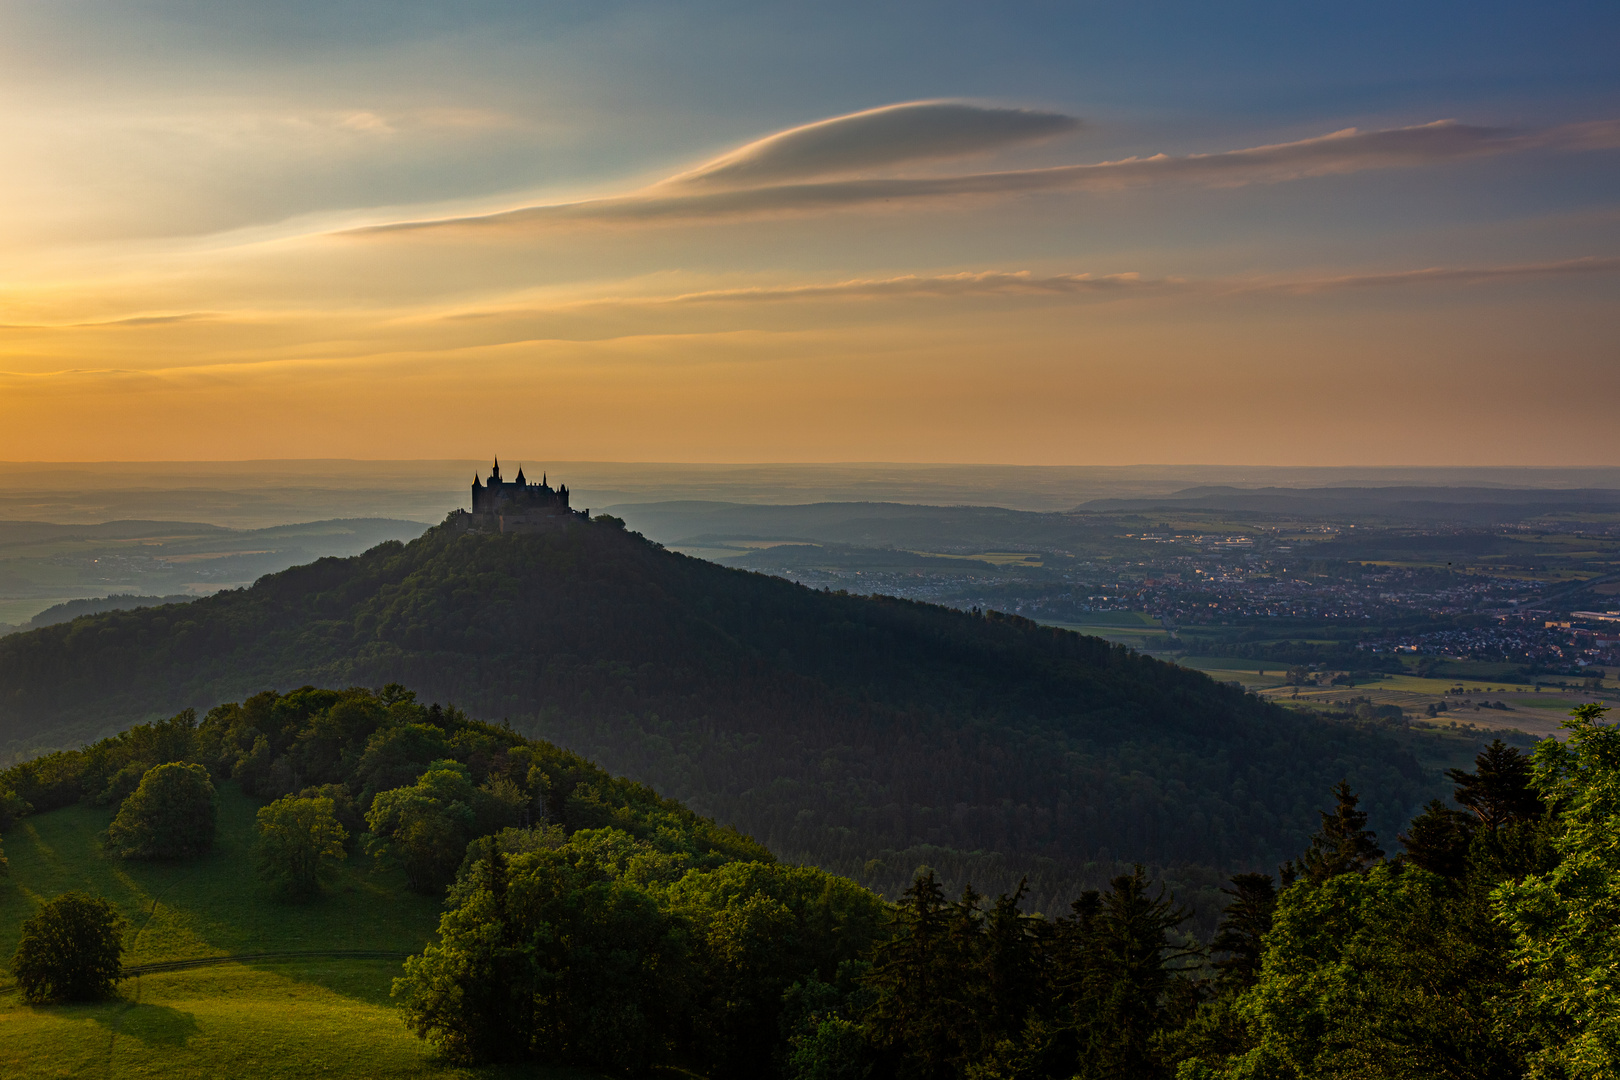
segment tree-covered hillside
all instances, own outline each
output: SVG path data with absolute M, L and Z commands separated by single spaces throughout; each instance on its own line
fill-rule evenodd
M 402 684 L 582 752 L 761 839 L 780 855 L 837 869 L 897 895 L 919 863 L 933 864 L 952 886 L 969 878 L 989 888 L 1029 870 L 1037 905 L 1067 904 L 1079 877 L 1099 878 L 1121 860 L 1188 869 L 1268 867 L 1298 851 L 1316 824 L 1321 794 L 1344 777 L 1362 794 L 1375 826 L 1390 831 L 1428 797 L 1431 785 L 1411 757 L 1378 733 L 1298 716 L 1191 672 L 1091 638 L 1009 617 L 823 592 L 673 554 L 603 518 L 545 535 L 469 535 L 436 529 L 411 544 L 385 543 L 356 558 L 321 560 L 188 605 L 107 613 L 0 640 L 0 743 L 64 747 L 179 708 L 239 698 L 266 686 Z

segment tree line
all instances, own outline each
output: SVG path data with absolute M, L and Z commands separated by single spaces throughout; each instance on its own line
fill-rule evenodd
M 1307 844 L 1272 875 L 1245 872 L 1228 880 L 1217 931 L 1206 941 L 1189 932 L 1191 911 L 1139 867 L 1078 895 L 1058 918 L 1030 911 L 1022 887 L 991 898 L 966 889 L 953 899 L 925 867 L 895 905 L 837 874 L 777 862 L 763 846 L 564 750 L 432 705 L 393 685 L 381 691 L 300 689 L 186 714 L 0 772 L 0 805 L 17 815 L 84 800 L 119 806 L 107 843 L 114 857 L 188 858 L 206 839 L 198 822 L 217 782 L 234 782 L 262 799 L 260 854 L 267 884 L 287 901 L 318 902 L 324 864 L 359 854 L 401 867 L 411 888 L 447 898 L 436 941 L 408 962 L 394 989 L 405 1022 L 453 1059 L 469 1062 L 531 1061 L 636 1074 L 667 1065 L 714 1077 L 1066 1080 L 1070 1078 L 1611 1077 L 1620 1063 L 1620 946 L 1613 931 L 1620 907 L 1620 736 L 1595 705 L 1575 710 L 1566 741 L 1544 740 L 1529 757 L 1497 741 L 1399 833 L 1400 854 L 1386 853 L 1350 783 L 1340 781 Z M 109 985 L 108 954 L 91 949 L 82 979 L 36 979 L 48 999 Z M 62 897 L 61 917 L 88 940 L 118 928 L 82 898 Z M 46 927 L 25 934 L 13 969 L 39 973 Z

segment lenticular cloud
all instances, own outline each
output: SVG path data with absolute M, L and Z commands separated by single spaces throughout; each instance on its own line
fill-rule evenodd
M 800 126 L 768 136 L 664 182 L 664 186 L 712 189 L 757 187 L 839 175 L 862 175 L 904 164 L 958 158 L 1070 133 L 1079 127 L 1079 120 L 1067 115 L 1026 109 L 982 107 L 960 102 L 928 101 L 891 105 Z
M 1052 137 L 1080 126 L 1072 116 L 1031 110 L 987 108 L 952 102 L 920 102 L 875 109 L 786 130 L 640 191 L 577 202 L 526 207 L 471 217 L 401 222 L 349 230 L 351 234 L 383 234 L 447 228 L 520 229 L 575 222 L 630 224 L 818 213 L 864 206 L 895 206 L 962 197 L 996 197 L 1038 191 L 1105 191 L 1160 183 L 1230 187 L 1381 169 L 1408 168 L 1532 151 L 1579 152 L 1620 147 L 1620 121 L 1606 120 L 1535 130 L 1516 130 L 1443 121 L 1385 130 L 1348 129 L 1292 142 L 1181 156 L 1162 154 L 1095 163 L 949 175 L 905 173 L 903 166 L 991 151 L 1003 146 Z

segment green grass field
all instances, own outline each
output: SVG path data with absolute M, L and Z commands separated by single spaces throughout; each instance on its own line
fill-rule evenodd
M 345 959 L 316 957 L 227 963 L 126 979 L 119 1000 L 92 1005 L 35 1008 L 24 1004 L 8 972 L 0 976 L 0 1075 L 10 1080 L 39 1077 L 438 1077 L 579 1076 L 583 1074 L 531 1069 L 463 1069 L 446 1066 L 404 1026 L 388 995 L 401 966 L 397 959 Z M 254 873 L 251 845 L 256 805 L 230 783 L 220 788 L 219 838 L 212 855 L 184 864 L 125 863 L 102 856 L 95 838 L 111 819 L 111 810 L 73 807 L 22 820 L 4 836 L 11 874 L 0 880 L 0 962 L 10 961 L 22 921 L 44 900 L 74 888 L 106 897 L 122 908 L 130 923 L 125 965 L 265 952 L 316 952 L 324 950 L 417 951 L 433 937 L 439 902 L 404 891 L 400 876 L 375 870 L 363 855 L 352 858 L 334 889 L 320 901 L 301 905 L 282 903 L 266 890 Z

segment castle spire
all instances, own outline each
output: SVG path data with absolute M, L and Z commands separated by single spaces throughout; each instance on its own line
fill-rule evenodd
M 491 477 L 491 482 L 499 482 L 501 478 L 498 457 L 495 457 Z
M 521 463 L 514 482 L 519 486 L 524 486 L 526 483 Z

